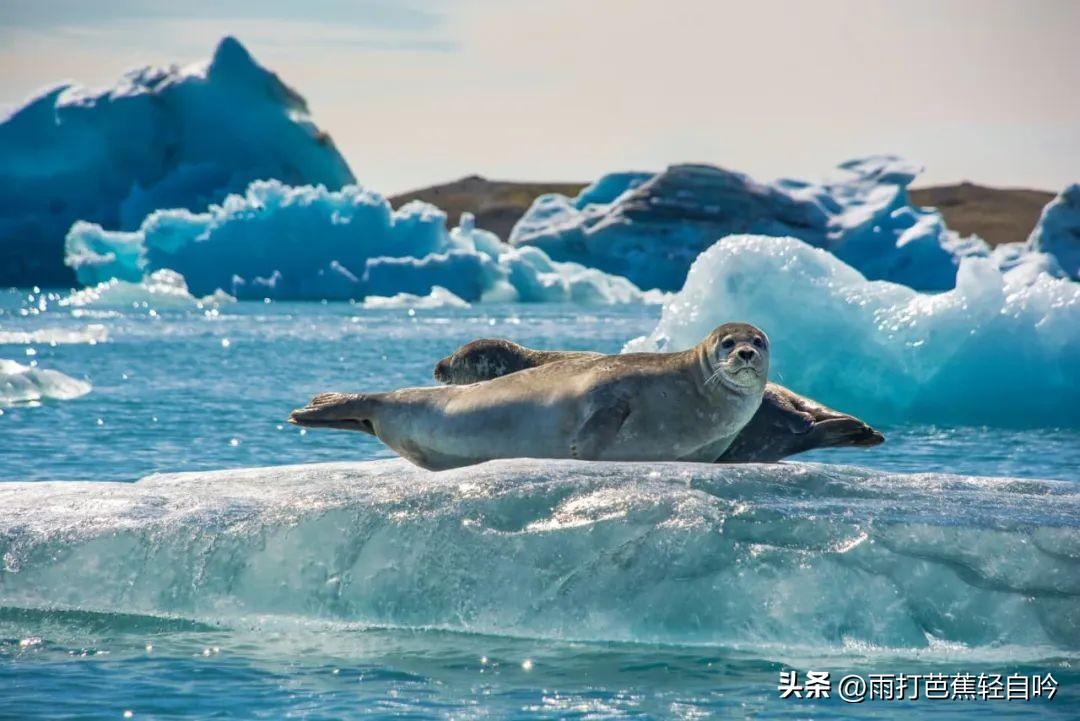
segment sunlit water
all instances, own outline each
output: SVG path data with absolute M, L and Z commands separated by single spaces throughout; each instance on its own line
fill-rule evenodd
M 1015 647 L 969 649 L 945 643 L 918 650 L 871 648 L 861 645 L 809 652 L 792 648 L 564 641 L 544 634 L 484 634 L 370 626 L 304 615 L 199 618 L 108 610 L 20 608 L 6 601 L 0 584 L 0 718 L 202 718 L 527 718 L 876 717 L 922 714 L 953 719 L 989 713 L 1018 717 L 1078 718 L 1078 649 L 1069 643 L 1054 651 Z M 48 302 L 43 313 L 25 291 L 0 294 L 0 341 L 0 356 L 90 381 L 94 389 L 81 398 L 4 408 L 0 421 L 0 481 L 133 481 L 152 473 L 391 457 L 376 440 L 358 433 L 303 431 L 283 422 L 289 411 L 320 390 L 380 390 L 429 383 L 434 362 L 462 343 L 483 336 L 507 337 L 531 346 L 616 351 L 629 339 L 653 330 L 659 310 L 653 307 L 488 306 L 465 310 L 370 311 L 348 304 L 243 303 L 214 311 L 129 309 L 75 313 Z M 890 471 L 1080 480 L 1080 431 L 1064 429 L 909 427 L 883 427 L 889 442 L 872 450 L 831 450 L 808 454 L 807 460 L 858 465 Z M 1053 673 L 1061 687 L 1053 702 L 919 702 L 848 705 L 838 701 L 779 701 L 776 687 L 781 668 L 832 670 L 835 674 L 920 672 Z M 1078 546 L 1057 548 L 1066 569 L 1076 570 Z M 1066 513 L 1046 522 L 1075 530 L 1080 520 Z

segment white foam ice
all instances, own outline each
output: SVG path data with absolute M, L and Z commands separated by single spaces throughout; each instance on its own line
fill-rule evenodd
M 215 306 L 235 302 L 234 298 L 218 290 L 199 299 L 192 295 L 183 276 L 169 269 L 162 269 L 152 273 L 142 281 L 130 282 L 113 278 L 74 292 L 59 301 L 59 305 L 75 308 L 121 308 L 182 309 Z
M 470 304 L 440 286 L 434 286 L 427 296 L 420 296 L 408 293 L 400 293 L 393 296 L 369 296 L 363 300 L 362 306 L 366 309 L 429 309 L 445 307 L 460 308 L 469 308 Z
M 53 346 L 57 345 L 78 344 L 94 345 L 108 340 L 108 330 L 103 324 L 89 324 L 81 328 L 70 328 L 54 327 L 40 328 L 28 331 L 0 329 L 0 344 L 25 345 L 40 344 Z

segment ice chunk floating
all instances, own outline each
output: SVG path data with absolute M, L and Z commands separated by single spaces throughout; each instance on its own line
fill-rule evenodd
M 1026 655 L 1068 655 L 1080 652 L 1080 498 L 1073 483 L 892 474 L 853 468 L 799 464 L 731 466 L 593 463 L 516 460 L 433 474 L 399 461 L 285 467 L 154 476 L 134 483 L 0 483 L 0 595 L 7 606 L 173 614 L 194 618 L 232 619 L 267 614 L 550 638 L 840 649 L 851 643 L 919 650 L 941 641 L 976 648 L 1015 645 Z
M 1023 267 L 1003 274 L 990 259 L 966 258 L 960 266 L 956 289 L 940 294 L 923 294 L 901 285 L 870 281 L 832 255 L 791 237 L 731 236 L 710 247 L 692 266 L 684 289 L 665 306 L 658 327 L 646 338 L 631 342 L 626 350 L 676 350 L 690 347 L 706 332 L 724 321 L 738 319 L 753 323 L 770 334 L 773 350 L 770 377 L 797 391 L 875 423 L 919 421 L 1013 427 L 1080 427 L 1080 389 L 1075 372 L 1080 363 L 1080 284 L 1042 274 L 1031 276 Z
M 538 248 L 511 248 L 490 232 L 475 227 L 471 214 L 463 214 L 460 226 L 447 233 L 445 212 L 417 200 L 394 210 L 381 194 L 352 184 L 334 192 L 320 186 L 291 187 L 277 181 L 257 181 L 242 195 L 232 195 L 202 214 L 183 210 L 158 210 L 147 217 L 137 232 L 106 231 L 99 225 L 80 222 L 73 226 L 66 239 L 66 259 L 84 284 L 102 283 L 114 278 L 138 284 L 146 273 L 169 269 L 181 273 L 195 296 L 223 291 L 239 298 L 312 299 L 356 299 L 368 296 L 391 297 L 401 294 L 429 297 L 437 286 L 466 302 L 489 301 L 626 303 L 655 300 L 656 294 L 643 294 L 631 281 L 572 263 L 556 263 Z
M 30 404 L 49 399 L 66 400 L 82 396 L 90 392 L 92 386 L 89 382 L 73 378 L 58 371 L 38 368 L 32 365 L 24 365 L 12 360 L 0 358 L 0 407 L 18 404 Z
M 257 64 L 237 40 L 225 37 L 210 62 L 186 67 L 147 67 L 129 72 L 113 87 L 96 92 L 76 85 L 62 85 L 44 92 L 0 122 L 0 285 L 71 285 L 72 272 L 63 265 L 63 237 L 73 222 L 82 218 L 112 229 L 134 229 L 149 212 L 162 207 L 200 210 L 260 178 L 276 178 L 292 184 L 321 184 L 336 190 L 354 178 L 329 137 L 312 123 L 304 99 L 268 70 Z
M 605 176 L 572 200 L 557 194 L 539 197 L 511 233 L 512 245 L 540 247 L 556 260 L 574 261 L 627 277 L 642 288 L 679 289 L 696 256 L 725 235 L 743 233 L 797 237 L 817 247 L 826 248 L 870 278 L 892 280 L 920 289 L 936 290 L 952 288 L 960 257 L 988 254 L 986 244 L 975 238 L 963 239 L 947 229 L 939 212 L 912 206 L 905 190 L 922 169 L 894 156 L 873 156 L 842 163 L 840 176 L 820 184 L 784 179 L 762 184 L 743 174 L 708 165 L 675 165 L 660 174 L 618 173 Z
M 103 308 L 160 308 L 186 309 L 220 305 L 235 302 L 234 298 L 220 291 L 198 299 L 189 292 L 185 279 L 174 271 L 163 269 L 152 273 L 141 282 L 128 282 L 114 278 L 74 292 L 58 301 L 61 306 Z
M 434 286 L 430 294 L 422 296 L 406 293 L 400 293 L 390 297 L 380 296 L 370 296 L 365 299 L 362 305 L 365 309 L 429 309 L 446 307 L 459 308 L 470 308 L 469 304 L 440 286 Z

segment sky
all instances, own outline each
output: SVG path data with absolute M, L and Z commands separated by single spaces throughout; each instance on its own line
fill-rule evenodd
M 265 0 L 242 2 L 199 0 L 1 0 L 0 5 L 0 112 L 14 109 L 39 90 L 64 80 L 105 87 L 131 67 L 207 60 L 220 37 L 229 33 L 306 98 L 316 123 L 331 134 L 360 183 L 390 195 L 475 173 L 496 179 L 587 181 L 612 170 L 657 170 L 676 162 L 712 162 L 763 179 L 779 177 L 820 178 L 845 159 L 872 153 L 899 153 L 926 166 L 918 186 L 967 180 L 995 186 L 1058 190 L 1080 178 L 1080 3 L 1067 0 L 816 0 L 812 2 L 645 0 L 440 0 Z

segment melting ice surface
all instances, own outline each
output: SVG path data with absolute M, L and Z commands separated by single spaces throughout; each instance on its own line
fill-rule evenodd
M 917 420 L 1017 427 L 1080 427 L 1080 388 L 1075 371 L 1080 364 L 1080 284 L 1042 274 L 1033 277 L 1022 268 L 1003 274 L 991 260 L 966 258 L 959 268 L 956 289 L 940 294 L 923 294 L 901 285 L 869 281 L 834 256 L 795 239 L 732 235 L 713 246 L 696 260 L 681 291 L 664 308 L 659 324 L 649 336 L 628 343 L 627 350 L 674 350 L 690 347 L 718 324 L 739 318 L 758 325 L 772 338 L 771 377 L 795 389 L 875 423 Z
M 977 651 L 1016 645 L 1032 658 L 1080 655 L 1080 490 L 1075 483 L 880 473 L 851 467 L 798 464 L 735 466 L 508 461 L 435 474 L 396 460 L 151 476 L 136 483 L 0 483 L 0 593 L 5 605 L 225 619 L 272 614 L 386 625 L 572 640 L 697 644 L 821 651 L 853 644 L 916 652 L 942 642 Z
M 474 227 L 472 215 L 464 214 L 460 225 L 447 233 L 445 212 L 416 200 L 394 211 L 380 194 L 351 184 L 336 192 L 313 186 L 290 187 L 276 181 L 254 182 L 244 195 L 233 195 L 201 214 L 183 210 L 160 210 L 149 215 L 135 232 L 108 231 L 93 223 L 75 223 L 66 239 L 66 262 L 74 268 L 81 283 L 94 284 L 115 278 L 137 283 L 148 273 L 169 269 L 180 273 L 196 295 L 224 292 L 240 298 L 313 299 L 358 299 L 366 296 L 429 295 L 437 285 L 467 302 L 482 300 L 538 302 L 626 303 L 652 300 L 658 295 L 643 293 L 627 279 L 573 263 L 556 263 L 538 248 L 511 248 L 491 233 Z

